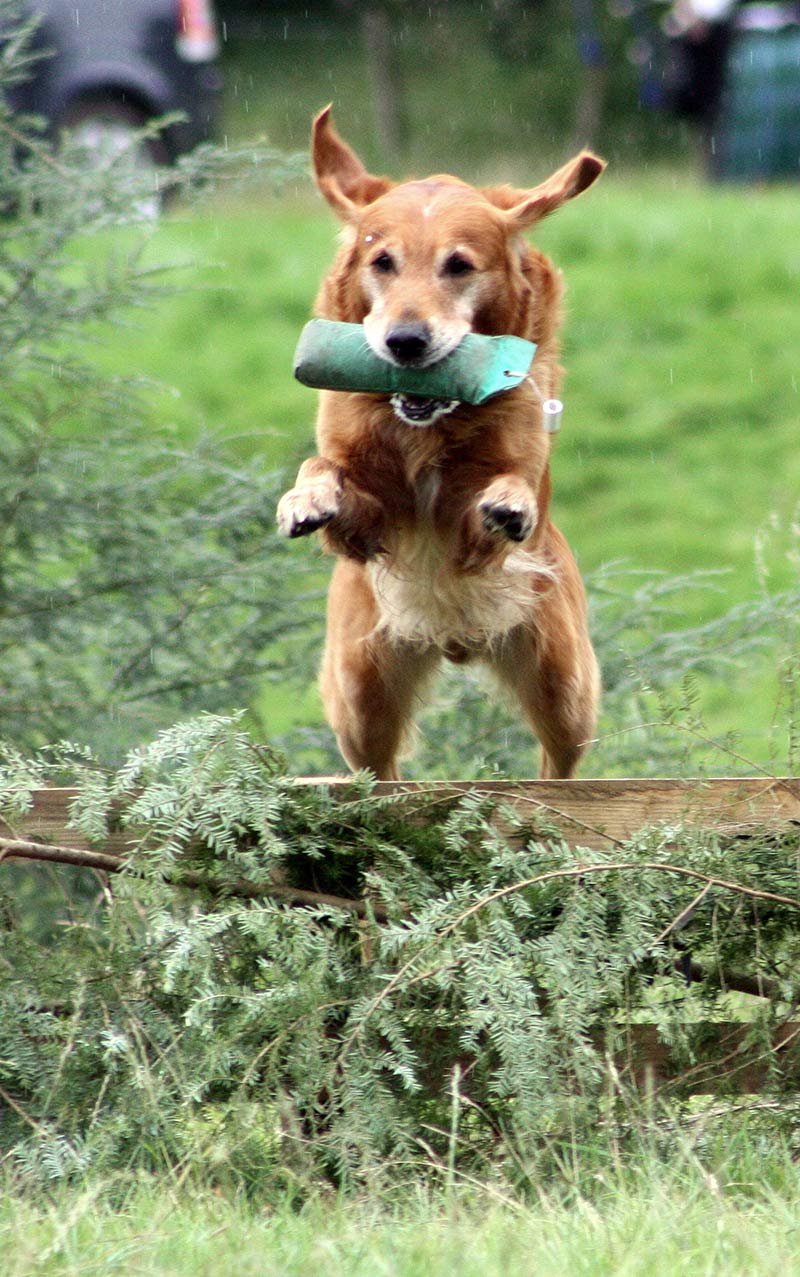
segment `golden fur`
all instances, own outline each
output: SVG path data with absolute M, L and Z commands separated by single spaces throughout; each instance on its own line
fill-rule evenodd
M 398 184 L 371 175 L 334 130 L 328 108 L 313 121 L 313 162 L 318 187 L 344 223 L 342 247 L 320 290 L 315 311 L 324 318 L 364 324 L 368 344 L 384 359 L 417 367 L 436 362 L 456 347 L 465 333 L 512 334 L 537 342 L 532 379 L 478 407 L 460 405 L 419 428 L 401 418 L 386 395 L 322 391 L 317 428 L 319 455 L 303 463 L 295 486 L 279 503 L 280 531 L 295 537 L 321 528 L 325 547 L 337 556 L 329 594 L 327 639 L 320 677 L 326 712 L 348 765 L 394 779 L 416 698 L 443 656 L 455 662 L 481 658 L 517 696 L 523 714 L 542 744 L 542 776 L 570 777 L 594 729 L 600 678 L 587 630 L 584 590 L 567 543 L 548 517 L 550 497 L 549 436 L 542 428 L 541 400 L 557 395 L 561 371 L 558 360 L 561 285 L 552 263 L 521 236 L 524 230 L 590 185 L 604 168 L 602 162 L 584 152 L 532 191 L 501 187 L 478 190 L 448 175 Z

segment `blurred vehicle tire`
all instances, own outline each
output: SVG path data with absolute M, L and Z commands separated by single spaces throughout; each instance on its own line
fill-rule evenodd
M 25 80 L 10 87 L 9 97 L 13 109 L 43 116 L 54 136 L 64 127 L 77 128 L 88 146 L 113 151 L 129 144 L 131 132 L 152 120 L 175 114 L 184 117 L 168 124 L 159 138 L 146 141 L 140 151 L 141 164 L 170 164 L 199 143 L 212 139 L 215 129 L 220 82 L 217 64 L 220 49 L 213 0 L 79 0 L 27 0 L 23 11 L 40 19 L 33 46 L 42 54 Z

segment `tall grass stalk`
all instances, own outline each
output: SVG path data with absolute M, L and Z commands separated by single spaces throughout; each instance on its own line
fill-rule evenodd
M 644 1155 L 633 1174 L 600 1173 L 566 1196 L 543 1187 L 529 1206 L 503 1205 L 496 1194 L 462 1187 L 446 1198 L 389 1188 L 353 1204 L 319 1197 L 298 1210 L 287 1203 L 266 1214 L 239 1201 L 206 1195 L 190 1196 L 163 1180 L 158 1186 L 142 1183 L 117 1198 L 90 1185 L 71 1193 L 59 1192 L 38 1201 L 19 1196 L 8 1182 L 0 1211 L 0 1241 L 4 1255 L 4 1277 L 82 1277 L 86 1273 L 147 1273 L 149 1277 L 207 1277 L 230 1268 L 247 1277 L 303 1277 L 311 1270 L 348 1273 L 348 1277 L 452 1277 L 506 1277 L 510 1273 L 534 1273 L 539 1277 L 629 1277 L 673 1277 L 679 1273 L 756 1277 L 796 1272 L 800 1252 L 800 1184 L 796 1165 L 783 1148 L 759 1148 L 757 1140 L 724 1162 L 689 1158 L 678 1150 L 670 1166 Z

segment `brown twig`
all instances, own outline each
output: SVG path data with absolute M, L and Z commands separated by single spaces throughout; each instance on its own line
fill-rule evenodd
M 52 863 L 65 863 L 80 867 L 116 872 L 124 867 L 120 856 L 52 844 L 48 844 L 17 838 L 0 837 L 0 859 L 30 859 L 46 861 Z
M 34 1129 L 39 1134 L 43 1133 L 44 1127 L 34 1119 L 15 1101 L 13 1097 L 6 1092 L 4 1088 L 0 1087 L 0 1099 L 9 1107 L 24 1121 Z
M 0 129 L 15 143 L 33 153 L 66 181 L 73 183 L 75 179 L 75 174 L 60 163 L 47 148 L 39 144 L 36 140 L 13 127 L 7 120 L 1 120 Z
M 674 932 L 680 930 L 690 921 L 700 904 L 711 889 L 711 885 L 707 883 L 690 903 L 682 909 L 652 942 L 652 948 L 661 943 Z
M 289 904 L 308 907 L 329 907 L 342 909 L 366 918 L 371 913 L 380 921 L 386 920 L 388 913 L 381 904 L 296 888 L 289 885 L 276 883 L 252 883 L 242 879 L 230 884 L 218 883 L 197 873 L 189 871 L 181 874 L 179 870 L 174 878 L 165 872 L 164 879 L 172 885 L 223 891 L 229 894 L 246 898 L 269 896 L 284 900 Z M 125 870 L 137 874 L 136 867 L 117 855 L 25 840 L 0 838 L 0 863 L 6 859 L 27 859 L 69 864 L 73 866 L 114 873 Z

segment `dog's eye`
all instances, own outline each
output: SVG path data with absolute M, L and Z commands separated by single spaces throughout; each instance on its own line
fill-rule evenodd
M 395 267 L 394 260 L 388 252 L 383 251 L 374 258 L 371 264 L 374 269 L 381 273 L 389 273 L 393 271 Z
M 474 271 L 475 267 L 472 262 L 460 253 L 454 251 L 445 261 L 443 267 L 443 271 L 446 275 L 453 276 L 458 276 L 465 275 Z

